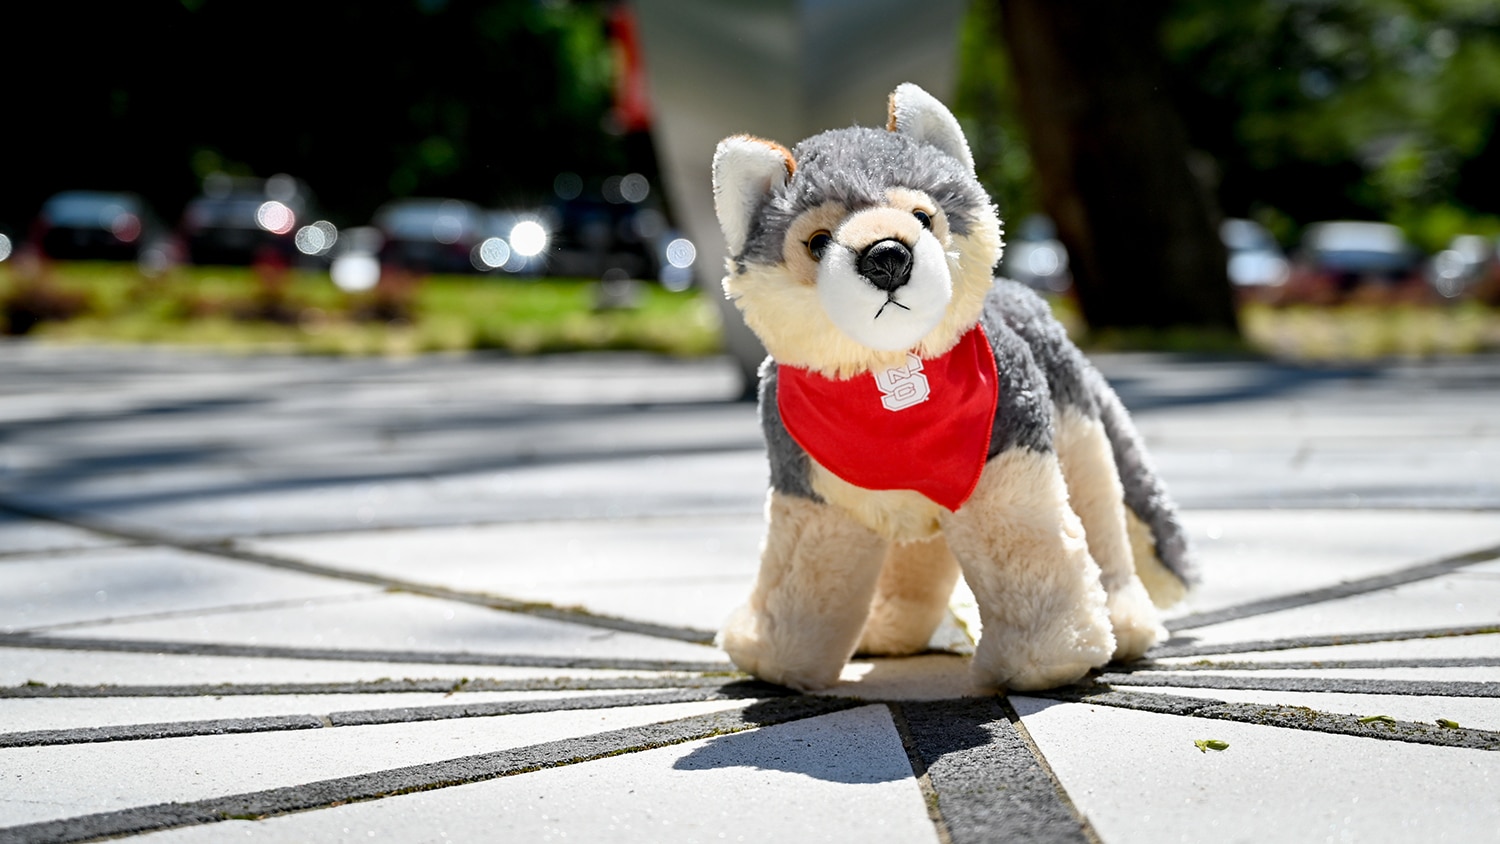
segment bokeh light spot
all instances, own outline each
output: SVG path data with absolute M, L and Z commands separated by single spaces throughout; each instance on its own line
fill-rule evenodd
M 650 190 L 649 181 L 642 175 L 638 173 L 631 173 L 621 177 L 619 184 L 619 192 L 622 199 L 626 202 L 634 204 L 642 202 L 649 196 Z
M 510 236 L 510 243 L 514 251 L 525 257 L 532 257 L 542 252 L 547 247 L 548 235 L 546 230 L 539 222 L 532 220 L 522 220 L 512 228 Z
M 685 269 L 691 266 L 696 258 L 696 247 L 691 241 L 684 238 L 678 238 L 671 241 L 665 249 L 665 255 L 668 261 L 672 266 Z
M 284 235 L 292 231 L 296 223 L 295 214 L 287 205 L 277 200 L 268 200 L 260 205 L 256 212 L 256 221 L 261 228 L 272 233 Z
M 512 251 L 509 245 L 502 239 L 498 237 L 488 237 L 476 247 L 475 253 L 478 259 L 476 267 L 480 269 L 497 269 L 504 266 L 510 260 Z
M 330 268 L 330 274 L 333 281 L 341 290 L 352 293 L 365 291 L 372 288 L 378 283 L 380 276 L 380 263 L 374 256 L 360 253 L 351 253 L 336 258 Z
M 336 226 L 325 220 L 319 220 L 298 230 L 294 240 L 296 247 L 304 254 L 313 256 L 326 254 L 333 248 L 338 238 L 338 231 Z
M 317 255 L 325 251 L 328 245 L 324 233 L 316 227 L 310 225 L 300 228 L 293 239 L 297 249 L 305 255 Z
M 458 241 L 463 234 L 465 224 L 459 215 L 462 209 L 451 206 L 445 202 L 443 212 L 434 219 L 432 226 L 434 239 L 443 244 L 452 244 Z
M 136 241 L 142 232 L 142 225 L 140 220 L 136 215 L 128 213 L 118 213 L 110 223 L 110 230 L 117 239 L 123 243 L 132 243 Z

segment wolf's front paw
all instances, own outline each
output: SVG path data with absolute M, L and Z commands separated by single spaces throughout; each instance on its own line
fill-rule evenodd
M 778 638 L 773 620 L 757 614 L 748 607 L 742 607 L 734 613 L 718 636 L 716 642 L 740 669 L 763 680 L 801 691 L 813 691 L 833 685 L 838 679 L 844 661 L 818 660 L 798 651 L 794 644 Z
M 1098 665 L 1089 660 L 1077 660 L 1064 663 L 1044 664 L 1030 663 L 1008 669 L 1009 673 L 1000 677 L 988 671 L 982 671 L 977 664 L 973 667 L 974 683 L 979 689 L 988 692 L 1015 692 L 1045 690 L 1067 685 L 1081 679 Z
M 1151 647 L 1167 638 L 1168 634 L 1161 622 L 1157 610 L 1139 579 L 1132 577 L 1128 584 L 1117 589 L 1109 595 L 1108 604 L 1111 623 L 1116 641 L 1116 647 L 1112 657 L 1116 661 L 1130 661 L 1142 657 Z
M 986 622 L 975 653 L 971 669 L 975 685 L 984 690 L 1033 691 L 1061 686 L 1081 679 L 1091 670 L 1107 664 L 1116 648 L 1116 642 L 1103 606 L 1097 606 L 1091 611 L 1080 611 L 1070 624 L 1059 625 L 1049 630 L 1035 631 L 1001 628 Z

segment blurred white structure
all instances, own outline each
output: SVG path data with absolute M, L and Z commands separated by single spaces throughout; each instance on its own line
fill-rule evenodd
M 852 125 L 885 126 L 888 94 L 901 82 L 914 82 L 941 99 L 950 100 L 956 75 L 957 39 L 967 0 L 764 0 L 752 4 L 734 0 L 635 0 L 653 111 L 652 133 L 665 185 L 677 216 L 697 249 L 696 280 L 721 308 L 728 350 L 738 361 L 751 385 L 765 352 L 720 290 L 726 247 L 712 207 L 711 163 L 716 144 L 726 136 L 745 132 L 790 145 L 818 131 Z

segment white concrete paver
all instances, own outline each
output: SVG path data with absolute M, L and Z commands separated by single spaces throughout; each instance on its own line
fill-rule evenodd
M 1381 631 L 1500 625 L 1500 577 L 1494 576 L 1500 563 L 1479 565 L 1438 577 L 1383 590 L 1182 631 L 1182 635 L 1192 638 L 1195 644 L 1241 642 L 1302 636 L 1366 633 Z
M 1399 510 L 1187 510 L 1183 515 L 1192 542 L 1204 565 L 1204 583 L 1171 615 L 1210 610 L 1398 570 L 1484 547 L 1500 546 L 1500 512 L 1442 512 Z
M 158 653 L 144 654 L 101 651 L 72 651 L 14 648 L 0 648 L 0 687 L 30 684 L 64 685 L 167 685 L 297 683 L 337 683 L 406 680 L 482 678 L 503 681 L 542 681 L 555 678 L 606 679 L 672 676 L 667 672 L 577 668 L 519 667 L 432 663 L 192 656 Z
M 1324 662 L 1330 665 L 1337 662 L 1357 660 L 1402 660 L 1448 658 L 1453 659 L 1487 657 L 1500 659 L 1500 633 L 1450 636 L 1313 647 L 1302 647 L 1294 649 L 1238 652 L 1200 657 L 1159 658 L 1153 661 L 1160 666 L 1177 666 L 1202 660 L 1265 663 L 1288 662 Z
M 10 825 L 172 801 L 189 801 L 443 760 L 742 707 L 745 701 L 713 701 L 625 708 L 550 712 L 468 719 L 221 736 L 206 736 L 62 746 L 0 748 L 0 771 L 4 771 L 7 789 L 0 793 L 0 825 Z
M 102 547 L 110 545 L 113 541 L 85 531 L 59 524 L 17 516 L 0 511 L 0 555 L 46 552 L 74 549 Z M 0 563 L 8 562 L 0 557 Z
M 1388 715 L 1396 719 L 1431 725 L 1442 719 L 1458 723 L 1461 727 L 1495 731 L 1500 730 L 1500 707 L 1493 698 L 1479 698 L 1426 695 L 1397 695 L 1189 688 L 1153 687 L 1149 692 L 1212 699 L 1233 703 L 1268 704 L 1305 707 L 1324 712 L 1367 717 L 1374 715 Z
M 627 519 L 562 523 L 548 522 L 428 528 L 267 539 L 244 543 L 248 548 L 333 568 L 565 606 L 580 606 L 594 612 L 663 624 L 716 630 L 745 597 L 758 565 L 758 547 L 765 530 L 760 515 L 737 515 Z
M 199 721 L 217 719 L 240 719 L 284 715 L 326 715 L 337 712 L 414 707 L 447 707 L 498 702 L 522 702 L 576 699 L 621 694 L 614 690 L 565 690 L 557 691 L 516 691 L 384 693 L 378 694 L 296 694 L 171 697 L 142 696 L 79 698 L 0 698 L 0 732 L 15 732 Z
M 938 841 L 899 738 L 885 707 L 870 706 L 777 726 L 446 789 L 246 823 L 238 822 L 159 833 L 143 837 L 154 844 L 249 839 L 271 842 L 365 840 L 415 842 L 502 840 L 509 841 L 710 842 L 831 841 L 909 844 Z
M 437 473 L 432 467 L 409 467 L 397 476 L 361 481 L 362 474 L 371 468 L 362 454 L 351 468 L 338 470 L 325 482 L 281 486 L 274 477 L 249 476 L 237 467 L 189 468 L 164 477 L 87 477 L 73 480 L 65 491 L 27 490 L 25 499 L 37 507 L 64 509 L 81 505 L 99 524 L 130 531 L 157 530 L 192 539 L 240 538 L 261 535 L 538 520 L 650 517 L 669 512 L 690 517 L 703 514 L 760 512 L 768 479 L 764 451 L 747 449 L 739 452 L 577 460 L 558 465 L 523 465 L 492 471 L 457 468 Z
M 58 636 L 89 638 L 105 635 L 115 639 L 290 647 L 522 655 L 533 656 L 620 658 L 727 662 L 720 651 L 710 647 L 599 628 L 593 628 L 416 595 L 380 593 L 342 602 L 322 602 L 168 619 L 70 627 Z
M 212 611 L 220 608 L 378 594 L 381 587 L 285 571 L 163 547 L 115 547 L 57 556 L 12 558 L 0 566 L 0 632 L 36 631 L 61 625 L 75 625 L 166 612 L 181 613 Z
M 871 659 L 856 657 L 841 672 L 839 682 L 819 693 L 834 696 L 843 696 L 869 700 L 943 700 L 976 694 L 969 672 L 969 657 L 956 654 L 921 654 L 899 659 Z
M 1220 678 L 1297 678 L 1311 683 L 1321 679 L 1390 680 L 1433 682 L 1500 682 L 1500 667 L 1430 667 L 1391 666 L 1363 668 L 1322 668 L 1286 669 L 1269 668 L 1254 670 L 1216 669 L 1209 673 Z M 1201 675 L 1206 672 L 1164 672 L 1152 672 L 1152 677 Z
M 1013 697 L 1023 723 L 1079 809 L 1110 844 L 1157 844 L 1168 841 L 1385 842 L 1477 842 L 1500 829 L 1500 801 L 1485 798 L 1500 789 L 1500 754 L 1325 734 L 1263 726 Z M 1229 742 L 1223 751 L 1200 751 L 1193 743 L 1206 738 Z

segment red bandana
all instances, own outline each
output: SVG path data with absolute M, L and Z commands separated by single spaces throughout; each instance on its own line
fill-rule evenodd
M 824 467 L 851 484 L 870 490 L 911 489 L 956 512 L 974 491 L 986 462 L 998 396 L 998 377 L 993 353 L 981 328 L 976 325 L 950 352 L 926 361 L 908 352 L 906 365 L 836 381 L 799 367 L 779 366 L 777 400 L 781 418 L 794 440 Z

